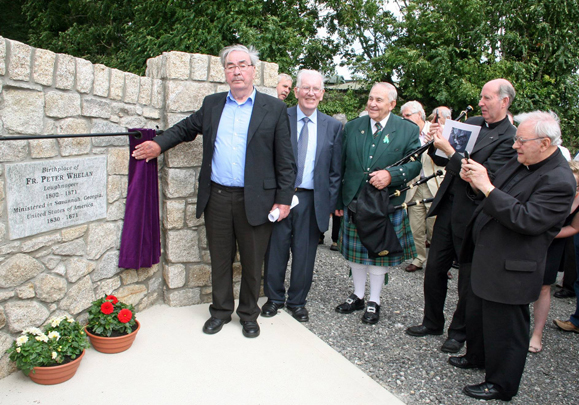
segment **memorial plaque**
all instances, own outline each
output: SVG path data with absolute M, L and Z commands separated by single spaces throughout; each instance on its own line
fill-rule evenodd
M 106 196 L 107 164 L 106 155 L 83 158 L 11 164 L 6 164 L 6 181 L 8 218 L 10 239 L 16 239 L 56 229 L 64 228 L 106 217 L 107 200 Z

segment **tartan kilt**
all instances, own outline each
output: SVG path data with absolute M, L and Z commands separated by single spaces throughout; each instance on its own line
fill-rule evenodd
M 416 250 L 407 214 L 405 209 L 400 209 L 388 215 L 403 249 L 403 254 L 391 257 L 386 256 L 371 260 L 368 256 L 368 252 L 361 242 L 355 225 L 350 223 L 347 211 L 345 208 L 341 226 L 338 242 L 338 248 L 346 260 L 365 265 L 384 266 L 392 266 L 399 265 L 404 261 L 413 259 L 416 255 Z

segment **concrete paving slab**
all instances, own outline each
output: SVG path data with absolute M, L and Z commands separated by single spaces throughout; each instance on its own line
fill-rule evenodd
M 0 405 L 87 405 L 109 403 L 146 405 L 151 404 L 270 404 L 283 405 L 310 404 L 347 405 L 366 404 L 402 404 L 402 402 L 308 330 L 284 311 L 272 318 L 258 318 L 262 333 L 258 338 L 248 339 L 243 336 L 237 315 L 217 335 L 204 335 L 201 328 L 209 315 L 207 304 L 179 308 L 157 305 L 137 315 L 142 327 L 133 345 L 128 351 L 117 354 L 103 354 L 92 349 L 88 350 L 77 373 L 71 380 L 57 386 L 41 386 L 32 382 L 20 371 L 0 380 Z

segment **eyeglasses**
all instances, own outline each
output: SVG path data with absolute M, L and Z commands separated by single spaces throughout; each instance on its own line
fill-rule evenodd
M 225 70 L 229 72 L 234 72 L 236 68 L 240 68 L 238 69 L 242 72 L 248 71 L 247 70 L 250 66 L 254 66 L 251 64 L 241 64 L 237 65 L 231 64 L 225 67 Z
M 518 142 L 521 144 L 522 144 L 529 141 L 544 139 L 546 137 L 539 137 L 526 139 L 519 136 L 514 136 L 513 139 L 515 143 Z
M 318 87 L 311 87 L 308 86 L 304 87 L 299 87 L 303 92 L 307 94 L 311 91 L 314 93 L 312 94 L 318 94 L 324 89 L 322 89 Z
M 401 115 L 405 118 L 408 118 L 417 113 L 418 112 L 413 112 L 411 113 L 404 113 Z

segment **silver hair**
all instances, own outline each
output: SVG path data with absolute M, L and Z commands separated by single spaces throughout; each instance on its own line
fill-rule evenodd
M 422 120 L 426 122 L 426 117 L 425 112 L 421 104 L 417 101 L 413 100 L 406 103 L 400 108 L 401 113 L 408 109 L 411 110 L 411 113 L 419 113 Z
M 451 119 L 452 109 L 448 107 L 444 106 L 439 106 L 441 107 L 437 107 L 438 111 L 439 114 L 443 117 L 447 119 Z M 433 110 L 433 115 L 436 110 L 437 109 Z
M 303 74 L 309 74 L 320 77 L 319 78 L 321 83 L 321 89 L 324 89 L 324 76 L 319 72 L 315 70 L 301 69 L 298 73 L 296 81 L 296 87 L 301 87 L 302 78 Z
M 388 96 L 390 102 L 398 100 L 397 99 L 397 91 L 395 87 L 391 84 L 386 82 L 377 82 L 371 87 L 373 88 L 379 85 L 386 87 Z
M 250 58 L 252 66 L 257 66 L 259 59 L 259 52 L 252 46 L 247 47 L 239 44 L 234 44 L 236 45 L 231 45 L 226 47 L 221 50 L 219 56 L 223 67 L 225 68 L 226 60 L 229 54 L 234 51 L 241 51 L 247 53 Z
M 514 88 L 511 83 L 504 79 L 503 79 L 500 84 L 498 94 L 500 99 L 507 98 L 509 100 L 507 108 L 509 108 L 514 100 L 516 93 Z
M 283 73 L 282 73 L 278 75 L 278 84 L 283 80 L 289 80 L 293 82 L 293 80 L 291 76 L 287 74 Z
M 514 120 L 519 123 L 519 126 L 526 122 L 529 122 L 534 125 L 534 134 L 538 137 L 548 137 L 551 141 L 551 145 L 557 146 L 562 144 L 560 125 L 558 116 L 554 112 L 550 111 L 546 112 L 537 110 L 537 111 L 519 114 L 514 117 Z

